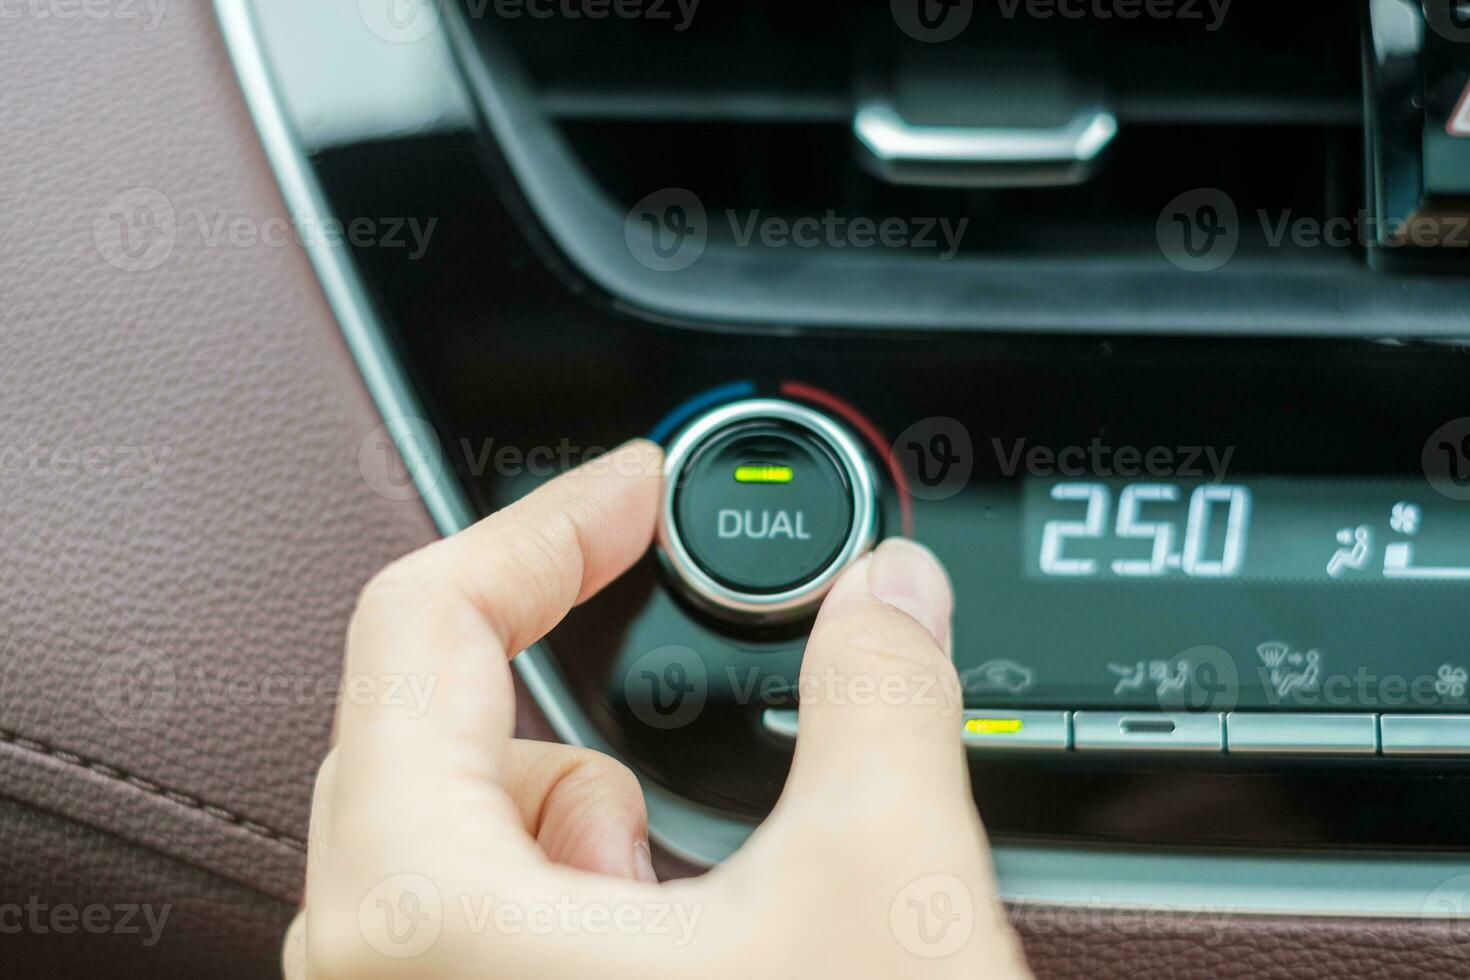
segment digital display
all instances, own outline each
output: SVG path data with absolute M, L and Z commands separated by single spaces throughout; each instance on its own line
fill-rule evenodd
M 1470 508 L 1435 495 L 1423 481 L 1310 481 L 1264 478 L 1225 483 L 1027 480 L 1024 491 L 1024 569 L 1029 577 L 1069 580 L 1108 579 L 1142 584 L 1165 579 L 1200 582 L 1317 582 L 1350 584 L 1370 582 L 1458 582 L 1470 587 Z
M 956 654 L 967 701 L 972 707 L 1438 713 L 1470 713 L 1470 636 L 1464 614 L 1470 603 L 1470 503 L 1442 495 L 1424 478 L 1380 476 L 1285 476 L 1241 472 L 1217 481 L 1207 477 L 1127 479 L 1048 474 L 987 481 L 956 497 L 924 504 L 918 518 L 966 599 L 956 623 Z

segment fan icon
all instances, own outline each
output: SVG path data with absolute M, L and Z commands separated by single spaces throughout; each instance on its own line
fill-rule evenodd
M 1396 532 L 1406 535 L 1415 535 L 1419 531 L 1422 521 L 1422 510 L 1417 504 L 1402 502 L 1393 506 L 1390 526 Z
M 1434 686 L 1436 693 L 1442 697 L 1453 698 L 1459 698 L 1465 695 L 1470 676 L 1464 668 L 1457 668 L 1445 663 L 1437 670 L 1437 679 Z

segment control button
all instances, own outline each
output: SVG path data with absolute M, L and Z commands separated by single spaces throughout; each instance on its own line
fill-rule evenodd
M 1078 711 L 1073 714 L 1073 745 L 1078 750 L 1220 752 L 1224 747 L 1224 715 L 1218 714 L 1143 712 L 1131 713 Z
M 693 560 L 713 579 L 734 590 L 755 593 L 781 592 L 802 585 L 827 568 L 843 546 L 851 526 L 854 506 L 845 473 L 831 451 L 806 429 L 781 421 L 752 421 L 726 429 L 696 449 L 686 464 L 674 502 L 675 528 Z
M 1438 715 L 1385 715 L 1380 717 L 1382 751 L 1386 755 L 1470 755 L 1470 717 Z
M 1374 754 L 1378 751 L 1377 718 L 1370 714 L 1285 714 L 1233 712 L 1227 716 L 1227 742 L 1230 753 L 1249 754 L 1322 754 L 1327 753 Z
M 1066 711 L 969 710 L 965 712 L 963 719 L 963 741 L 967 747 L 985 750 L 1011 749 L 1022 750 L 1067 750 L 1070 746 L 1070 728 Z
M 826 416 L 805 407 L 781 400 L 749 400 L 725 406 L 701 417 L 679 435 L 667 454 L 665 498 L 659 521 L 659 540 L 666 563 L 689 596 L 710 610 L 727 618 L 756 623 L 796 617 L 814 608 L 839 572 L 872 547 L 877 531 L 876 483 L 863 451 L 851 435 Z

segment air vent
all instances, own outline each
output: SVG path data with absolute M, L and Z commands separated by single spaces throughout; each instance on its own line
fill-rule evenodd
M 1323 7 L 1250 0 L 1145 4 L 1121 0 L 980 0 L 919 8 L 957 11 L 964 27 L 942 42 L 901 12 L 902 4 L 710 0 L 632 5 L 647 16 L 570 17 L 565 3 L 545 18 L 499 16 L 479 0 L 464 0 L 466 14 L 456 25 L 462 56 L 493 136 L 540 220 L 579 270 L 619 299 L 673 320 L 819 325 L 1338 332 L 1377 304 L 1372 333 L 1409 329 L 1421 311 L 1406 310 L 1401 324 L 1373 296 L 1393 287 L 1368 270 L 1363 158 L 1363 11 L 1349 3 Z M 641 254 L 637 234 L 665 233 L 659 254 Z

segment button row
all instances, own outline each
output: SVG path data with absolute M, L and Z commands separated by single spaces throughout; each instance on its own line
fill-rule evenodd
M 984 750 L 1141 751 L 1308 755 L 1312 754 L 1470 756 L 1470 716 L 1440 715 L 1312 714 L 1266 713 L 1171 714 L 1155 712 L 1037 711 L 970 710 L 963 715 L 963 738 L 968 747 Z M 790 739 L 797 735 L 797 711 L 770 708 L 762 716 L 767 731 Z

